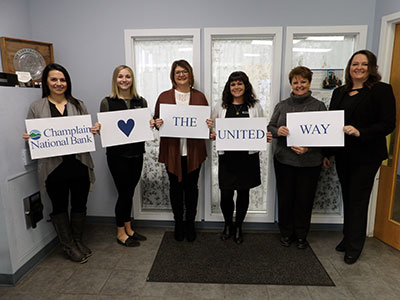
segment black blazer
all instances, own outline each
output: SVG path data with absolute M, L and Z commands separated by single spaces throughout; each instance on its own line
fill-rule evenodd
M 344 155 L 352 162 L 358 163 L 375 162 L 380 162 L 388 157 L 386 142 L 386 136 L 394 130 L 396 125 L 396 102 L 391 85 L 382 82 L 378 82 L 370 89 L 365 87 L 361 90 L 356 102 L 352 106 L 345 110 L 345 125 L 352 125 L 361 132 L 359 137 L 345 135 L 345 148 L 336 148 L 329 154 Z M 341 103 L 345 95 L 344 85 L 334 90 L 330 104 L 329 110 L 339 110 L 343 107 Z

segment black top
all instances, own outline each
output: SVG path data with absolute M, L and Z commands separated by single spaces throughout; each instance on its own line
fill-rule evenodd
M 110 111 L 114 111 L 132 109 L 143 108 L 147 107 L 147 103 L 145 99 L 141 97 L 139 98 L 134 98 L 130 100 L 126 100 L 118 98 L 114 98 L 107 97 L 102 101 L 100 112 Z M 141 155 L 145 152 L 145 142 L 137 142 L 133 143 L 113 146 L 107 147 L 106 152 L 107 155 L 114 155 L 129 158 L 133 157 L 137 157 Z
M 328 155 L 333 154 L 338 154 L 346 156 L 353 163 L 372 163 L 382 161 L 388 157 L 386 142 L 386 135 L 390 134 L 395 128 L 396 122 L 396 103 L 392 88 L 389 84 L 379 82 L 370 88 L 366 87 L 360 90 L 358 94 L 350 97 L 343 87 L 337 88 L 333 93 L 330 105 L 329 110 L 345 110 L 345 125 L 353 125 L 360 133 L 359 137 L 345 135 L 345 148 L 327 148 Z
M 63 113 L 62 115 L 58 109 L 57 109 L 56 105 L 49 101 L 48 101 L 49 103 L 51 115 L 51 117 L 61 117 L 68 116 L 67 105 L 68 104 L 65 104 Z M 76 158 L 75 154 L 71 154 L 69 155 L 62 155 L 63 161 L 68 161 L 75 160 Z

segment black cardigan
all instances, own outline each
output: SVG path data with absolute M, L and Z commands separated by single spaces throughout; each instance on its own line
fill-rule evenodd
M 345 148 L 334 148 L 326 149 L 326 157 L 332 154 L 347 156 L 351 162 L 357 163 L 380 162 L 388 157 L 386 142 L 386 136 L 394 130 L 396 125 L 396 103 L 392 88 L 389 84 L 378 82 L 370 89 L 365 87 L 360 91 L 355 103 L 345 110 L 345 125 L 352 125 L 361 132 L 359 137 L 345 135 Z M 334 90 L 330 104 L 329 110 L 339 110 L 343 109 L 341 103 L 346 93 L 343 86 Z

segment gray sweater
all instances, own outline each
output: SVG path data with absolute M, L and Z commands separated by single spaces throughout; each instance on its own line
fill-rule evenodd
M 57 156 L 53 157 L 43 158 L 38 160 L 38 177 L 41 191 L 44 192 L 45 190 L 45 182 L 49 174 L 62 163 L 63 159 L 62 156 Z M 38 100 L 32 103 L 30 107 L 27 115 L 27 119 L 44 118 L 50 118 L 51 116 L 50 106 L 48 102 L 48 98 L 46 97 Z M 90 153 L 76 153 L 76 158 L 88 167 L 90 182 L 93 184 L 95 180 L 94 170 L 93 172 L 94 165 Z M 80 115 L 76 107 L 72 104 L 68 102 L 67 107 L 68 116 Z M 78 100 L 83 110 L 82 114 L 88 114 L 87 110 L 85 106 L 82 101 Z
M 289 98 L 280 102 L 275 106 L 273 114 L 267 128 L 273 134 L 273 148 L 274 158 L 278 160 L 280 163 L 297 167 L 309 167 L 321 165 L 323 157 L 321 153 L 321 148 L 317 147 L 308 147 L 308 151 L 301 155 L 296 154 L 291 148 L 287 146 L 287 141 L 286 137 L 278 136 L 278 130 L 280 126 L 286 126 L 286 114 L 293 112 L 326 111 L 324 103 L 312 97 L 310 92 L 302 96 L 295 96 L 292 92 Z

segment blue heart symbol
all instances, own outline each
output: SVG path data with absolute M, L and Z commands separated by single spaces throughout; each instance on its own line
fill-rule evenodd
M 119 128 L 128 138 L 134 127 L 135 123 L 133 119 L 129 119 L 125 122 L 124 120 L 119 120 L 117 124 Z

